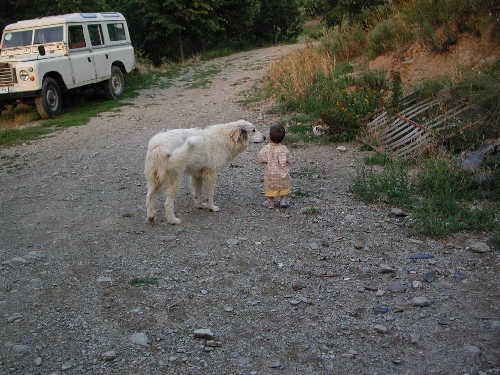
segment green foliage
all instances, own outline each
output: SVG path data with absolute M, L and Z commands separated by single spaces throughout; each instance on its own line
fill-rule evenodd
M 372 57 L 375 57 L 388 52 L 394 51 L 404 45 L 413 38 L 413 36 L 408 26 L 397 20 L 391 20 L 384 20 L 377 23 L 374 26 L 367 34 L 367 54 Z
M 338 0 L 334 1 L 328 0 L 304 0 L 304 7 L 308 15 L 316 17 L 321 17 L 327 26 L 331 27 L 341 25 L 345 22 L 349 24 L 362 20 L 361 17 L 366 14 L 365 10 L 370 9 L 376 9 L 377 6 L 385 3 L 385 0 L 366 0 L 362 1 L 356 0 Z
M 356 175 L 350 187 L 350 191 L 357 195 L 361 199 L 367 202 L 377 202 L 396 203 L 401 205 L 407 207 L 411 204 L 412 190 L 408 175 L 404 167 L 404 164 L 400 162 L 388 162 L 384 160 L 383 169 L 378 168 L 361 166 L 358 170 Z
M 379 93 L 375 91 L 364 89 L 358 89 L 354 91 L 344 90 L 331 98 L 334 105 L 330 106 L 322 113 L 320 117 L 324 125 L 328 127 L 328 135 L 331 140 L 337 142 L 345 142 L 354 140 L 360 132 L 362 124 L 361 120 L 375 110 L 379 105 Z
M 358 169 L 357 174 L 350 187 L 350 191 L 366 202 L 386 202 L 413 209 L 407 224 L 408 233 L 415 236 L 438 235 L 446 235 L 461 230 L 498 230 L 500 225 L 497 220 L 499 205 L 497 199 L 489 202 L 483 200 L 477 201 L 479 196 L 478 192 L 485 187 L 473 183 L 472 175 L 457 164 L 442 158 L 426 159 L 418 167 L 420 172 L 410 181 L 408 170 L 414 165 L 391 160 L 383 155 L 376 155 L 365 159 L 365 163 L 371 167 L 362 166 Z M 500 183 L 498 179 L 492 181 L 488 187 L 492 191 L 500 190 Z
M 429 45 L 435 52 L 444 52 L 448 51 L 449 47 L 457 42 L 461 32 L 468 31 L 479 32 L 476 23 L 480 15 L 490 15 L 489 23 L 493 25 L 493 30 L 492 37 L 494 37 L 496 30 L 500 30 L 500 26 L 494 17 L 498 17 L 500 6 L 497 0 L 471 0 L 467 1 L 459 0 L 415 0 L 403 4 L 399 9 L 404 19 L 404 22 L 409 26 L 414 26 L 417 31 L 417 36 Z
M 285 1 L 279 0 L 261 0 L 254 22 L 251 33 L 255 39 L 253 40 L 256 42 L 262 41 L 263 42 L 275 44 L 280 42 L 294 40 L 300 33 L 302 29 L 303 17 L 299 8 L 299 4 L 298 0 L 289 0 Z
M 159 279 L 158 278 L 150 277 L 136 277 L 138 278 L 134 278 L 129 281 L 129 284 L 133 286 L 144 286 L 142 287 L 148 286 L 155 285 L 153 286 L 158 286 Z

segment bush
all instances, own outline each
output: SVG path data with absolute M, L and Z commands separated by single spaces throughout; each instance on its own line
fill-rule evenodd
M 368 53 L 371 57 L 375 57 L 390 51 L 394 51 L 408 43 L 414 37 L 408 26 L 396 20 L 386 20 L 378 23 L 367 33 L 367 47 Z

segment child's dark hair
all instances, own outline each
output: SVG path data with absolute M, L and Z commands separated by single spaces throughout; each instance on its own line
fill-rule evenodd
M 285 135 L 285 130 L 283 126 L 281 125 L 275 124 L 270 127 L 270 131 L 269 136 L 270 136 L 270 140 L 275 143 L 279 143 L 284 139 Z

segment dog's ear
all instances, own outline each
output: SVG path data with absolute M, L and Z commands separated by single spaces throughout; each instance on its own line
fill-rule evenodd
M 247 142 L 248 138 L 248 134 L 247 130 L 243 128 L 239 128 L 232 133 L 231 137 L 234 142 L 243 142 L 243 143 Z

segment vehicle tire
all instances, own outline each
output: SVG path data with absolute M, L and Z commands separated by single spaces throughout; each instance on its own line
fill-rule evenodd
M 38 112 L 42 119 L 54 118 L 60 115 L 62 106 L 62 101 L 60 89 L 57 83 L 54 79 L 48 77 L 43 80 L 41 92 L 39 96 L 35 98 L 35 102 L 36 108 Z
M 104 92 L 107 99 L 112 100 L 116 99 L 122 96 L 124 89 L 124 78 L 122 73 L 119 67 L 113 66 L 111 69 L 111 77 L 105 83 L 104 88 Z

